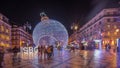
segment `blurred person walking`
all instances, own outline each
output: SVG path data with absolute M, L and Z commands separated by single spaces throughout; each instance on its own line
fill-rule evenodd
M 0 68 L 4 67 L 3 66 L 4 60 L 4 55 L 5 51 L 3 46 L 0 46 Z
M 48 60 L 51 58 L 52 54 L 52 47 L 50 46 L 48 46 L 46 52 L 47 50 L 47 56 Z
M 19 47 L 18 49 L 16 45 L 12 50 L 13 54 L 13 63 L 16 62 L 17 58 L 18 59 L 17 55 L 19 51 Z

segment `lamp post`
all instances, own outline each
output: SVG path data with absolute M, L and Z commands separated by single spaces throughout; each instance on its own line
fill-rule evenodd
M 78 24 L 73 23 L 71 27 L 71 30 L 76 31 L 78 30 Z
M 73 36 L 72 41 L 79 43 L 78 42 L 78 36 L 77 31 L 79 27 L 79 25 L 75 23 L 74 22 L 71 26 L 71 30 L 73 30 Z

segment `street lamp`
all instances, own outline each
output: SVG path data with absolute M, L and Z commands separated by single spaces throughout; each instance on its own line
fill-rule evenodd
M 77 30 L 78 28 L 77 24 L 76 26 L 75 24 L 74 29 Z
M 78 42 L 78 36 L 77 31 L 79 27 L 79 25 L 75 23 L 74 22 L 71 26 L 71 30 L 73 30 L 73 34 L 72 41 L 77 42 Z
M 116 29 L 116 32 L 119 32 L 119 29 Z
M 77 31 L 78 29 L 78 24 L 73 23 L 71 27 L 71 28 L 73 31 Z

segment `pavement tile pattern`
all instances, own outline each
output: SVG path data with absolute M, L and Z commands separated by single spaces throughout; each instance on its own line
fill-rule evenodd
M 32 55 L 34 54 L 28 54 L 20 53 L 15 61 L 13 61 L 13 57 L 12 53 L 6 54 L 5 53 L 4 60 L 3 68 L 120 68 L 120 55 L 119 53 L 115 53 L 111 51 L 99 50 L 77 50 L 74 52 L 69 52 L 68 50 L 64 50 L 60 52 L 61 51 L 54 50 L 54 56 L 52 56 L 52 58 L 48 60 L 46 57 L 45 59 L 43 55 L 42 57 L 37 55 L 38 54 Z

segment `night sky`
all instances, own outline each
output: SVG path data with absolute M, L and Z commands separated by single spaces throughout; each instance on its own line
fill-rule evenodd
M 6 16 L 10 19 L 10 23 L 13 22 L 19 25 L 22 25 L 28 21 L 28 22 L 32 24 L 33 29 L 35 25 L 39 22 L 40 22 L 40 12 L 45 12 L 49 18 L 57 20 L 63 24 L 67 29 L 70 35 L 72 31 L 70 28 L 71 24 L 74 23 L 79 23 L 80 28 L 81 27 L 97 13 L 104 8 L 116 6 L 118 6 L 116 7 L 120 6 L 120 4 L 118 4 L 119 0 L 65 0 L 67 1 L 63 0 L 5 0 L 0 2 L 0 13 L 1 13 Z

